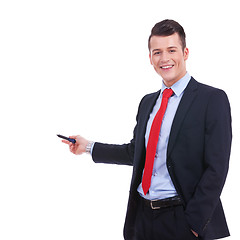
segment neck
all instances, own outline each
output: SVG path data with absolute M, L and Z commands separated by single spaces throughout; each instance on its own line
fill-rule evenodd
M 165 85 L 165 86 L 169 88 L 181 79 L 186 75 L 187 71 L 186 71 L 181 75 L 179 75 L 181 76 L 175 79 L 171 80 L 169 80 L 163 79 L 163 81 Z

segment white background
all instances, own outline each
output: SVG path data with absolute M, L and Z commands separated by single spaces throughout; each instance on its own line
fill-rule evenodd
M 222 195 L 222 199 L 232 236 L 228 239 L 238 240 L 239 192 L 239 172 L 238 151 L 240 142 L 239 85 L 239 21 L 239 2 L 232 0 L 225 1 L 217 0 L 206 1 L 178 0 L 167 1 L 143 0 L 91 0 L 87 1 L 67 0 L 44 0 L 34 1 L 0 0 L 0 102 L 1 106 L 0 195 L 0 240 L 32 239 L 59 240 L 93 239 L 118 240 L 123 239 L 122 232 L 126 210 L 132 167 L 94 164 L 89 155 L 77 156 L 70 153 L 67 147 L 56 136 L 57 132 L 65 135 L 80 134 L 91 140 L 112 143 L 124 143 L 131 140 L 139 101 L 145 94 L 158 90 L 161 86 L 161 79 L 153 70 L 148 58 L 147 39 L 154 24 L 166 18 L 177 20 L 185 28 L 190 55 L 187 65 L 188 72 L 199 81 L 225 90 L 231 103 L 233 123 L 233 141 L 229 175 Z

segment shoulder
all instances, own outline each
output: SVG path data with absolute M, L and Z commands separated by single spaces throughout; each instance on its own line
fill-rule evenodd
M 201 83 L 197 81 L 192 77 L 190 81 L 188 86 L 193 89 L 194 87 L 197 90 L 199 95 L 203 97 L 212 98 L 223 98 L 227 99 L 227 95 L 224 90 L 218 88 L 205 84 Z
M 146 94 L 142 99 L 141 101 L 150 100 L 153 98 L 154 98 L 158 97 L 161 91 L 162 90 L 158 90 L 158 91 L 151 93 Z
M 160 92 L 160 89 L 159 91 L 147 94 L 142 98 L 139 104 L 137 116 L 137 118 L 142 115 L 144 115 L 150 111 L 152 109 L 156 102 L 159 96 Z
M 194 89 L 196 95 L 195 102 L 197 107 L 201 107 L 205 108 L 206 112 L 207 113 L 215 118 L 218 117 L 220 118 L 221 115 L 227 116 L 231 116 L 231 109 L 228 97 L 226 93 L 221 89 L 201 83 L 192 78 L 190 82 L 189 83 L 189 88 L 188 91 L 192 91 L 190 89 Z
M 151 104 L 150 105 L 154 102 L 156 102 L 157 98 L 158 98 L 161 91 L 162 90 L 158 90 L 158 91 L 151 93 L 147 94 L 142 98 L 140 102 L 139 107 L 147 105 Z

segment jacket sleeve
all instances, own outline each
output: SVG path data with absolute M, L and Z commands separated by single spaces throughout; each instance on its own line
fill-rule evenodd
M 203 236 L 206 229 L 216 208 L 219 203 L 220 196 L 225 182 L 228 170 L 232 136 L 230 107 L 228 99 L 225 93 L 221 90 L 217 90 L 212 93 L 207 106 L 205 121 L 205 133 L 204 158 L 205 170 L 196 188 L 193 196 L 187 204 L 185 213 L 189 224 L 193 230 L 197 232 L 201 236 Z
M 134 140 L 133 140 L 128 144 L 117 145 L 115 144 L 105 144 L 97 142 L 95 143 L 92 154 L 93 161 L 96 163 L 106 163 L 110 164 L 129 165 L 133 165 L 134 145 Z

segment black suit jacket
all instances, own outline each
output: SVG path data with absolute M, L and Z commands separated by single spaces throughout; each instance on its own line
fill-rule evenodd
M 228 171 L 232 134 L 231 127 L 231 117 L 229 101 L 224 91 L 202 84 L 192 78 L 186 88 L 176 113 L 172 126 L 169 139 L 167 154 L 167 167 L 172 180 L 177 191 L 184 203 L 185 215 L 190 228 L 197 232 L 204 239 L 214 239 L 228 236 L 229 233 L 220 198 L 222 190 Z M 118 145 L 95 143 L 92 156 L 95 163 L 104 163 L 133 165 L 133 171 L 128 205 L 124 231 L 124 236 L 126 240 L 130 240 L 134 239 L 134 226 L 139 196 L 138 198 L 137 188 L 140 183 L 145 162 L 145 134 L 147 122 L 150 114 L 161 91 L 147 95 L 143 98 L 139 106 L 136 125 L 133 138 L 129 144 Z

